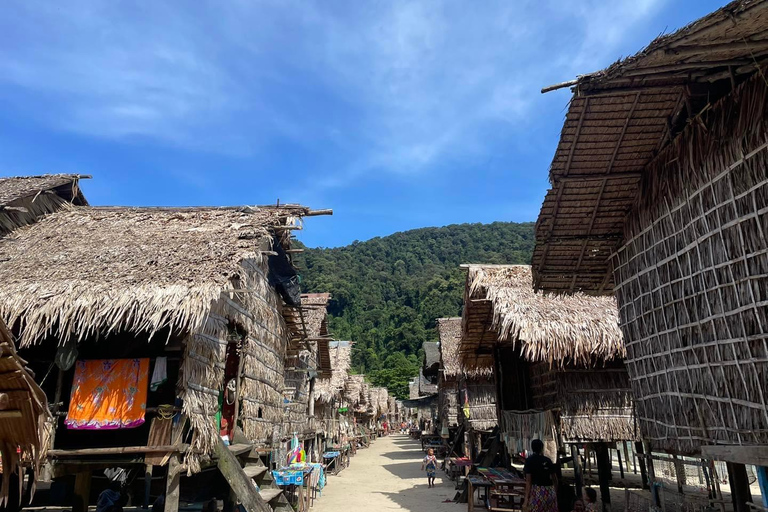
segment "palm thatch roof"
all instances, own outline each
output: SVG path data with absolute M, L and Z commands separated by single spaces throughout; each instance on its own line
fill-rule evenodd
M 310 346 L 315 357 L 318 375 L 323 378 L 330 378 L 332 373 L 332 366 L 331 357 L 329 351 L 329 343 L 331 339 L 328 332 L 327 321 L 327 307 L 331 297 L 330 293 L 309 293 L 301 295 L 302 312 L 302 316 L 306 326 L 307 339 Z
M 445 379 L 454 380 L 463 375 L 470 377 L 488 376 L 492 375 L 492 369 L 483 367 L 467 369 L 463 366 L 460 351 L 462 331 L 462 317 L 456 317 L 454 318 L 442 318 L 437 320 L 437 324 L 440 343 L 440 352 L 443 375 Z
M 420 368 L 418 381 L 419 383 L 419 396 L 426 396 L 438 393 L 437 392 L 437 384 L 430 381 L 424 374 L 424 370 Z
M 68 174 L 15 177 L 0 177 L 0 235 L 6 234 L 20 227 L 34 222 L 43 215 L 57 211 L 63 205 L 68 203 L 82 206 L 88 204 L 79 187 L 79 179 L 90 177 Z
M 434 342 L 426 342 L 422 345 L 424 352 L 423 366 L 424 372 L 428 375 L 436 375 L 439 368 L 440 356 L 440 351 L 438 343 Z
M 536 226 L 536 244 L 532 260 L 536 288 L 549 291 L 568 292 L 580 290 L 592 294 L 611 294 L 615 286 L 611 258 L 624 239 L 624 227 L 648 172 L 647 167 L 676 139 L 686 126 L 697 123 L 700 115 L 768 62 L 768 39 L 764 33 L 768 22 L 768 0 L 737 0 L 672 34 L 660 36 L 636 55 L 617 62 L 603 71 L 580 76 L 577 80 L 559 85 L 573 87 L 573 94 L 549 175 L 552 187 L 546 195 Z
M 111 208 L 67 207 L 0 239 L 0 316 L 20 329 L 20 344 L 26 346 L 54 334 L 63 342 L 70 338 L 81 340 L 93 334 L 124 330 L 154 333 L 164 328 L 181 331 L 196 330 L 202 326 L 214 302 L 244 274 L 243 262 L 250 260 L 261 262 L 265 251 L 271 251 L 272 236 L 310 211 L 297 205 L 280 207 L 208 208 Z
M 325 403 L 330 403 L 339 396 L 344 389 L 348 376 L 351 360 L 351 343 L 343 341 L 333 342 L 330 342 L 329 351 L 332 371 L 330 378 L 317 378 L 315 386 L 315 396 L 318 401 Z
M 603 361 L 625 357 L 626 350 L 618 322 L 617 306 L 614 297 L 597 297 L 580 294 L 566 295 L 545 294 L 533 291 L 531 267 L 526 265 L 468 265 L 465 292 L 465 310 L 462 322 L 462 338 L 460 351 L 463 363 L 470 368 L 492 367 L 493 361 L 493 347 L 500 345 L 519 347 L 524 358 L 531 362 L 545 361 L 554 366 L 560 366 L 570 363 L 592 366 L 599 360 Z
M 419 383 L 418 378 L 411 381 L 409 383 L 409 399 L 415 399 L 419 398 L 420 395 L 419 390 Z
M 17 503 L 7 503 L 12 474 L 23 474 L 23 466 L 30 463 L 35 470 L 32 477 L 32 485 L 49 448 L 51 419 L 46 395 L 26 369 L 26 362 L 17 355 L 12 335 L 0 319 L 0 393 L 7 401 L 2 408 L 6 414 L 0 422 L 0 472 L 2 472 L 2 489 L 0 493 L 0 506 L 7 504 L 13 507 Z
M 360 403 L 364 399 L 363 394 L 364 375 L 349 375 L 345 383 L 344 398 L 348 403 L 349 405 L 353 407 Z

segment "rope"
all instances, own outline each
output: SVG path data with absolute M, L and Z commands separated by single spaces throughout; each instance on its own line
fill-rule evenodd
M 169 404 L 160 404 L 157 409 L 157 418 L 164 420 L 169 420 L 173 418 L 175 414 L 173 409 L 174 409 L 173 405 Z

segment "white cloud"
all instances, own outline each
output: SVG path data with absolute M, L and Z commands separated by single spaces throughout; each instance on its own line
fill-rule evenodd
M 344 3 L 291 1 L 187 2 L 125 4 L 82 0 L 66 5 L 30 0 L 7 6 L 0 24 L 0 86 L 28 99 L 29 115 L 57 129 L 113 139 L 138 137 L 189 149 L 248 154 L 276 140 L 314 149 L 328 143 L 349 156 L 348 163 L 324 182 L 335 187 L 363 174 L 385 172 L 420 173 L 436 164 L 485 152 L 483 138 L 501 124 L 513 134 L 542 104 L 539 87 L 607 65 L 635 26 L 649 18 L 664 0 L 515 1 L 503 0 L 476 3 L 453 0 L 400 0 Z

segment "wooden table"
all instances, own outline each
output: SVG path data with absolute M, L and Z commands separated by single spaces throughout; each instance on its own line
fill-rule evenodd
M 492 485 L 490 481 L 483 477 L 478 475 L 471 475 L 466 478 L 468 489 L 467 497 L 468 509 L 469 512 L 474 511 L 474 496 L 475 490 L 485 489 L 485 499 L 488 500 L 488 491 Z
M 474 488 L 485 488 L 486 508 L 492 511 L 517 511 L 522 510 L 525 488 L 525 480 L 508 470 L 501 468 L 478 468 L 479 475 L 472 475 L 467 478 L 468 486 L 468 503 L 470 512 L 474 507 Z

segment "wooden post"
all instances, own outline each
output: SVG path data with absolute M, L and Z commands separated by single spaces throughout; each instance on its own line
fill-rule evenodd
M 91 470 L 83 471 L 77 473 L 75 478 L 73 512 L 87 512 L 88 510 L 91 484 Z
M 179 454 L 175 453 L 170 456 L 168 467 L 168 473 L 166 483 L 165 512 L 178 512 L 180 491 L 180 475 L 181 477 Z
M 635 452 L 637 456 L 637 460 L 640 467 L 641 479 L 643 489 L 650 489 L 646 465 L 645 455 L 642 442 L 635 442 Z
M 150 504 L 151 484 L 152 480 L 153 464 L 145 464 L 144 489 L 144 499 L 143 508 L 148 509 Z
M 578 446 L 577 444 L 571 444 L 571 453 L 573 460 L 574 471 L 576 492 L 576 496 L 580 498 L 583 494 L 583 475 Z
M 625 454 L 626 471 L 629 472 L 630 470 L 630 459 L 628 447 L 628 443 L 625 441 L 621 441 L 622 446 L 623 444 L 624 456 Z M 637 472 L 636 469 L 636 465 L 634 468 L 634 474 L 638 473 Z M 633 463 L 634 461 L 634 457 L 633 459 Z
M 601 498 L 604 512 L 610 511 L 611 496 L 610 495 L 610 483 L 612 479 L 611 456 L 610 450 L 605 442 L 595 443 L 596 463 L 597 461 L 599 483 L 601 494 Z
M 625 478 L 624 472 L 624 468 L 622 462 L 622 458 L 620 449 L 617 448 L 618 465 L 620 470 L 620 476 L 622 480 Z
M 678 489 L 678 491 L 681 495 L 684 494 L 684 487 L 686 484 L 686 478 L 684 465 L 676 454 L 672 454 L 673 459 Z
M 751 492 L 750 491 L 748 477 L 745 464 L 726 462 L 729 476 L 729 481 L 731 489 L 731 494 L 735 512 L 748 512 L 751 508 L 746 504 L 752 502 Z

